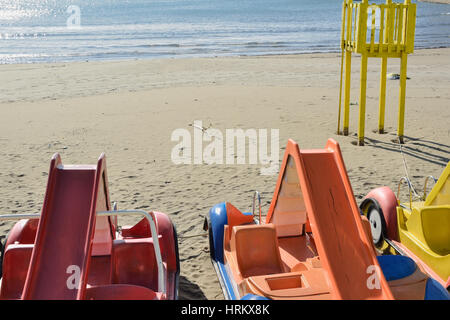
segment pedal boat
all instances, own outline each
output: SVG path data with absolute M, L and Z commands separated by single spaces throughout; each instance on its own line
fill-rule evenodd
M 176 229 L 165 213 L 136 210 L 117 210 L 116 205 L 111 207 L 106 170 L 106 162 L 104 154 L 100 156 L 97 165 L 62 165 L 60 155 L 55 154 L 51 161 L 46 192 L 41 214 L 12 214 L 0 216 L 0 220 L 19 220 L 10 231 L 6 242 L 2 247 L 2 274 L 0 288 L 0 299 L 67 300 L 73 299 L 104 300 L 164 300 L 177 298 L 179 270 L 179 261 Z M 118 216 L 137 215 L 143 217 L 135 226 L 119 227 Z
M 210 251 L 211 259 L 226 299 L 262 300 L 271 299 L 448 299 L 448 292 L 430 278 L 409 257 L 395 256 L 377 256 L 372 241 L 369 221 L 359 212 L 347 174 L 339 146 L 333 139 L 329 139 L 324 149 L 301 150 L 293 140 L 288 141 L 274 195 L 264 222 L 259 208 L 259 220 L 253 213 L 243 213 L 226 201 L 211 207 L 205 224 L 209 230 Z

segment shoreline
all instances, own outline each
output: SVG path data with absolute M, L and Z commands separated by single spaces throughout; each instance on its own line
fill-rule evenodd
M 57 61 L 29 62 L 11 63 L 0 63 L 0 66 L 19 65 L 41 65 L 83 63 L 110 63 L 119 62 L 142 61 L 165 60 L 194 59 L 217 59 L 236 58 L 281 57 L 309 55 L 316 55 L 339 54 L 341 53 L 341 49 L 337 49 L 332 51 L 325 51 L 302 52 L 296 53 L 280 53 L 254 54 L 226 55 L 215 55 L 197 56 L 194 55 L 190 56 L 176 56 L 178 55 L 164 57 L 134 58 L 112 59 L 85 60 L 83 61 L 79 60 Z M 414 52 L 423 50 L 446 49 L 450 48 L 450 45 L 446 46 L 427 47 L 419 48 L 415 48 Z M 428 0 L 432 2 L 435 0 Z M 446 1 L 448 0 L 441 0 Z

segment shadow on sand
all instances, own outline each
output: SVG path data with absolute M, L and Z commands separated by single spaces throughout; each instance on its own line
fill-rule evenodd
M 406 155 L 431 163 L 444 166 L 450 161 L 450 145 L 447 145 L 428 140 L 424 140 L 420 138 L 416 138 L 405 136 L 405 144 L 402 145 L 403 153 Z M 393 152 L 401 153 L 400 145 L 393 138 L 393 142 L 386 142 L 371 138 L 366 137 L 365 141 L 369 143 L 364 144 L 373 148 L 377 148 Z
M 180 275 L 179 280 L 179 288 L 178 299 L 181 300 L 207 300 L 207 299 L 203 292 L 198 285 L 191 282 L 184 277 L 185 276 Z

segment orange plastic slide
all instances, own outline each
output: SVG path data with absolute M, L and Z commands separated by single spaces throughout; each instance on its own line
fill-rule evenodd
M 338 144 L 332 139 L 328 139 L 325 149 L 307 150 L 300 150 L 297 143 L 289 139 L 281 171 L 281 173 L 285 172 L 290 157 L 295 163 L 308 219 L 305 226 L 307 231 L 312 232 L 319 257 L 331 283 L 331 293 L 335 299 L 393 299 L 392 293 L 382 272 L 372 247 L 372 242 L 365 231 L 349 180 Z M 284 174 L 280 174 L 271 207 L 269 210 L 266 222 L 271 222 L 275 207 L 280 196 L 280 189 L 284 178 Z

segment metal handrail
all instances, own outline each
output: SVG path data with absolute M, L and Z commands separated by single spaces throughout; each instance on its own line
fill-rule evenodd
M 253 217 L 255 214 L 255 204 L 256 196 L 258 197 L 259 209 L 259 224 L 261 224 L 262 215 L 261 212 L 261 200 L 260 193 L 257 191 L 255 191 L 253 197 L 253 204 L 252 211 Z
M 158 292 L 162 292 L 165 296 L 167 293 L 165 279 L 165 274 L 164 265 L 162 259 L 161 251 L 159 243 L 158 235 L 153 215 L 143 210 L 118 210 L 116 211 L 97 211 L 97 216 L 112 216 L 116 215 L 119 216 L 137 214 L 142 215 L 146 217 L 150 225 L 154 248 L 158 271 Z M 0 220 L 9 220 L 32 219 L 39 219 L 41 215 L 36 213 L 32 214 L 8 214 L 0 215 Z
M 427 194 L 426 193 L 427 187 L 427 183 L 429 179 L 429 178 L 433 179 L 433 181 L 435 184 L 437 180 L 434 176 L 430 175 L 425 178 L 424 187 L 423 201 L 427 200 L 426 199 Z
M 142 210 L 119 210 L 115 211 L 98 211 L 97 214 L 99 216 L 127 215 L 138 214 L 142 215 L 146 217 L 150 225 L 153 242 L 154 249 L 157 262 L 158 274 L 158 292 L 162 292 L 165 296 L 167 294 L 166 290 L 165 275 L 164 265 L 162 259 L 157 230 L 156 228 L 156 224 L 154 220 L 153 215 L 146 211 Z
M 407 181 L 406 182 L 408 186 L 410 199 L 410 208 L 412 211 L 412 198 L 411 187 L 411 183 L 407 177 L 402 177 L 399 182 L 398 186 L 397 199 L 399 206 L 400 204 L 400 197 L 399 199 L 400 192 L 400 188 L 402 184 L 403 181 Z
M 13 220 L 30 219 L 38 219 L 40 218 L 40 214 L 38 213 L 31 213 L 27 214 L 4 214 L 0 215 L 0 220 Z

